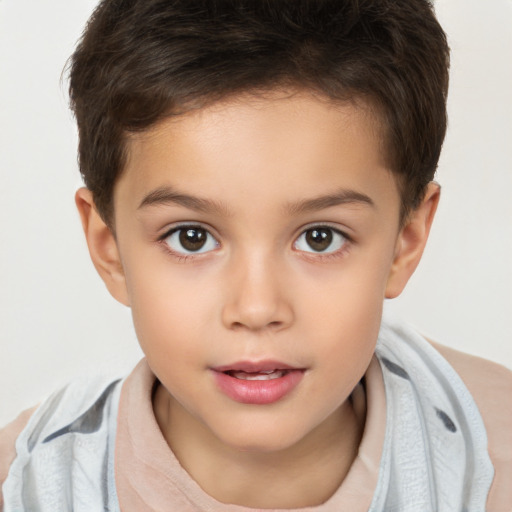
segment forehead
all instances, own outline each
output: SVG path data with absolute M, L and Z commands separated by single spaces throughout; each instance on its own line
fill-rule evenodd
M 140 203 L 148 192 L 163 186 L 172 186 L 189 193 L 212 194 L 225 200 L 244 197 L 248 200 L 280 197 L 293 202 L 295 196 L 307 194 L 311 196 L 329 193 L 334 188 L 364 189 L 375 196 L 397 194 L 396 182 L 386 164 L 379 118 L 369 105 L 361 101 L 335 102 L 308 92 L 275 91 L 259 96 L 244 94 L 174 117 L 169 117 L 147 131 L 129 137 L 127 163 L 115 190 L 115 202 L 131 201 L 133 206 Z

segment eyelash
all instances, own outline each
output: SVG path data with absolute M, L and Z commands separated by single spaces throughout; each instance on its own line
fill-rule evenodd
M 179 262 L 185 262 L 191 259 L 194 259 L 210 253 L 212 251 L 183 253 L 173 250 L 166 241 L 170 237 L 174 234 L 187 229 L 203 230 L 216 241 L 217 245 L 220 246 L 220 244 L 215 236 L 211 234 L 211 229 L 199 224 L 188 223 L 175 226 L 167 231 L 156 240 L 163 248 L 167 252 Z
M 304 251 L 299 249 L 293 249 L 300 253 L 304 258 L 317 260 L 327 261 L 345 256 L 346 253 L 353 242 L 352 238 L 344 232 L 328 224 L 313 224 L 302 228 L 299 234 L 294 240 L 292 246 L 295 246 L 300 237 L 304 235 L 309 231 L 316 229 L 320 230 L 325 229 L 329 230 L 341 236 L 345 239 L 342 245 L 339 249 L 329 252 Z M 216 238 L 211 232 L 210 228 L 197 224 L 181 224 L 170 229 L 158 238 L 157 241 L 163 248 L 168 253 L 179 262 L 186 262 L 193 259 L 200 258 L 212 252 L 213 251 L 183 253 L 173 250 L 166 241 L 169 237 L 178 232 L 185 229 L 200 229 L 205 231 L 220 245 Z
M 299 249 L 295 249 L 300 253 L 303 258 L 314 260 L 329 261 L 344 257 L 354 242 L 353 238 L 337 227 L 324 223 L 320 224 L 313 224 L 303 227 L 293 243 L 294 246 L 301 236 L 305 235 L 309 231 L 317 229 L 317 230 L 326 229 L 331 231 L 339 235 L 345 239 L 340 248 L 333 251 L 327 252 L 303 251 Z

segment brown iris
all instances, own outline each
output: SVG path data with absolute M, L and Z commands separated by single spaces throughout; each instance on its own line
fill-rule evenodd
M 331 229 L 327 228 L 315 228 L 313 229 L 307 230 L 305 235 L 306 241 L 311 248 L 316 251 L 319 252 L 325 251 L 331 245 L 333 238 L 333 234 Z
M 207 240 L 207 233 L 205 229 L 199 228 L 191 228 L 181 229 L 179 233 L 179 241 L 183 248 L 187 250 L 192 252 L 200 250 L 205 244 Z

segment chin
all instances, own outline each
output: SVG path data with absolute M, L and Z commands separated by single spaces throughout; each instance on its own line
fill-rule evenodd
M 300 429 L 298 425 L 285 425 L 278 420 L 274 419 L 267 422 L 255 421 L 247 421 L 239 423 L 231 422 L 229 428 L 223 429 L 217 436 L 222 443 L 231 447 L 232 449 L 243 452 L 269 454 L 283 451 L 288 449 L 300 442 L 309 433 Z

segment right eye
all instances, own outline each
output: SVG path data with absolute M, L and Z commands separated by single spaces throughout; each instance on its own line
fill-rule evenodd
M 205 228 L 198 226 L 181 226 L 174 229 L 170 232 L 162 239 L 169 247 L 172 251 L 181 254 L 195 254 L 204 253 L 216 249 L 219 245 L 218 241 Z

